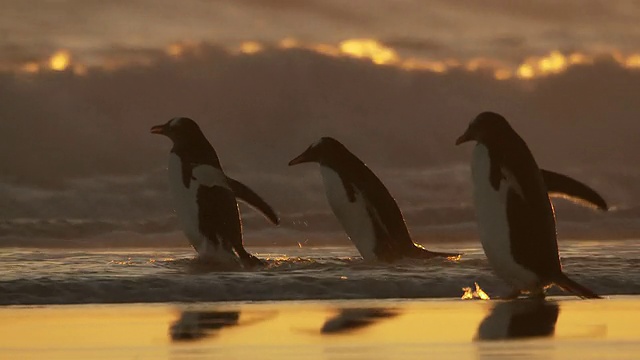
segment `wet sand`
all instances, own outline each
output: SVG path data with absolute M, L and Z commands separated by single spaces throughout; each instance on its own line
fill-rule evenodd
M 568 297 L 555 297 L 543 302 L 520 300 L 511 302 L 449 299 L 445 300 L 374 300 L 273 302 L 253 303 L 78 305 L 24 307 L 20 306 L 0 307 L 0 359 L 337 359 L 512 359 L 634 359 L 640 351 L 640 296 L 618 296 L 602 300 L 586 301 Z

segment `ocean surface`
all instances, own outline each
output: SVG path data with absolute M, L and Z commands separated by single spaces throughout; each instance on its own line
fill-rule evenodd
M 267 265 L 263 268 L 252 270 L 223 271 L 199 262 L 190 248 L 151 249 L 147 248 L 115 249 L 46 249 L 0 248 L 0 305 L 21 304 L 25 305 L 54 304 L 190 302 L 244 301 L 330 299 L 439 298 L 457 298 L 462 296 L 464 287 L 474 287 L 475 281 L 491 296 L 505 295 L 509 289 L 493 275 L 478 242 L 432 246 L 432 250 L 461 251 L 465 255 L 457 261 L 443 259 L 409 260 L 393 264 L 373 264 L 364 262 L 353 247 L 248 247 L 249 251 L 264 259 Z M 563 268 L 570 277 L 602 295 L 640 294 L 640 249 L 638 240 L 606 241 L 560 241 Z M 562 294 L 558 288 L 550 289 L 550 294 Z

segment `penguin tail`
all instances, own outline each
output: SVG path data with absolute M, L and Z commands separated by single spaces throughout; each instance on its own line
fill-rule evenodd
M 429 259 L 435 257 L 445 257 L 449 259 L 458 260 L 463 254 L 456 253 L 436 252 L 430 251 L 419 245 L 415 244 L 409 256 L 415 258 L 425 259 Z
M 580 284 L 572 280 L 563 273 L 562 272 L 554 282 L 558 286 L 564 290 L 572 293 L 582 298 L 587 299 L 602 299 L 602 297 L 598 295 L 591 290 Z
M 252 268 L 256 267 L 263 266 L 265 265 L 264 261 L 261 260 L 255 256 L 247 253 L 247 256 L 242 257 L 241 259 L 242 263 L 245 268 Z

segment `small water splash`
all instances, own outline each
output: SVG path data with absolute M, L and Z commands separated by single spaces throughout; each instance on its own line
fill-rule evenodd
M 464 293 L 461 298 L 463 300 L 471 300 L 475 299 L 484 300 L 490 300 L 490 299 L 489 295 L 484 292 L 481 288 L 477 282 L 474 282 L 475 288 L 473 291 L 471 287 L 465 287 L 461 289 L 465 292 Z
M 452 256 L 446 257 L 447 260 L 456 262 L 460 261 L 460 260 L 462 256 L 462 255 L 459 254 L 459 255 Z

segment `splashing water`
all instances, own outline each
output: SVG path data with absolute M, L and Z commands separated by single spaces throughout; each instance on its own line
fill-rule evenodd
M 475 299 L 486 300 L 490 300 L 490 299 L 489 295 L 484 292 L 478 284 L 477 282 L 474 282 L 475 288 L 473 291 L 471 287 L 465 287 L 461 289 L 465 292 L 464 293 L 461 298 L 463 300 L 471 300 Z

